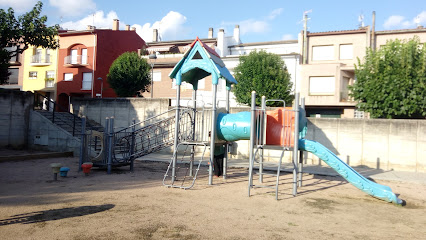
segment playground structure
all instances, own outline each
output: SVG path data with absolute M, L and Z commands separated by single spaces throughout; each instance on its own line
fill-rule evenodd
M 88 134 L 89 138 L 85 137 L 82 147 L 82 155 L 91 157 L 95 167 L 107 167 L 109 173 L 113 166 L 129 165 L 132 171 L 134 159 L 173 145 L 173 155 L 163 179 L 163 185 L 176 188 L 188 189 L 194 186 L 202 162 L 206 159 L 209 163 L 209 172 L 208 181 L 209 185 L 213 185 L 213 168 L 214 150 L 216 145 L 224 145 L 225 151 L 223 174 L 226 179 L 229 143 L 239 140 L 250 140 L 249 157 L 250 164 L 249 171 L 248 196 L 253 187 L 270 187 L 275 189 L 277 199 L 282 160 L 286 152 L 292 152 L 293 174 L 293 195 L 297 196 L 297 188 L 302 186 L 302 178 L 303 166 L 302 161 L 303 151 L 311 152 L 321 159 L 357 188 L 374 197 L 397 204 L 403 204 L 389 187 L 377 184 L 365 178 L 341 160 L 332 152 L 317 142 L 305 139 L 307 124 L 303 103 L 299 107 L 299 94 L 295 93 L 295 101 L 292 108 L 287 108 L 284 101 L 262 98 L 260 107 L 256 106 L 256 93 L 252 92 L 251 112 L 229 113 L 229 97 L 231 85 L 237 83 L 214 50 L 205 45 L 197 38 L 169 75 L 171 79 L 176 79 L 176 107 L 166 112 L 118 131 L 114 131 L 114 118 L 105 120 L 106 130 L 104 134 L 96 133 Z M 204 126 L 205 114 L 204 105 L 199 105 L 201 101 L 196 99 L 197 95 L 198 81 L 209 75 L 212 75 L 212 102 L 210 122 Z M 268 149 L 280 150 L 281 154 L 275 176 L 276 180 L 275 186 L 268 186 L 262 185 L 264 175 L 271 175 L 264 171 L 263 152 Z M 181 85 L 183 81 L 190 83 L 193 87 L 191 106 L 182 107 L 180 103 Z M 220 80 L 226 80 L 226 109 L 218 109 L 217 96 L 217 87 Z M 283 107 L 272 110 L 267 109 L 267 102 L 282 102 Z M 255 162 L 258 162 L 259 185 L 255 185 L 253 181 Z M 195 154 L 201 147 L 197 165 Z M 210 155 L 206 157 L 208 148 Z

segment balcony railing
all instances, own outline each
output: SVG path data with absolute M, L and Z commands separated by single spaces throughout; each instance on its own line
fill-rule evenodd
M 88 63 L 88 56 L 86 55 L 70 55 L 65 57 L 64 62 L 65 65 L 71 65 L 75 66 L 80 65 L 87 65 Z
M 45 87 L 47 88 L 54 87 L 54 85 L 55 81 L 53 80 L 46 80 L 45 83 Z
M 46 66 L 51 64 L 51 54 L 50 56 L 49 54 L 44 56 L 40 55 L 33 55 L 31 58 L 31 65 L 36 66 Z

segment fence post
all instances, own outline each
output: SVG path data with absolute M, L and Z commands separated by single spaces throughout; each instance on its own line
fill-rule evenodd
M 80 151 L 79 164 L 78 171 L 80 172 L 82 169 L 82 165 L 85 160 L 86 156 L 85 157 L 86 149 L 86 138 L 85 134 L 86 118 L 84 117 L 81 118 L 82 123 L 81 132 L 81 140 Z
M 130 171 L 133 172 L 134 164 L 134 155 L 133 157 L 135 150 L 135 127 L 136 121 L 134 117 L 132 120 L 132 135 L 131 139 L 130 154 Z
M 109 131 L 109 143 L 108 150 L 109 148 L 108 155 L 107 172 L 107 174 L 111 174 L 112 166 L 112 156 L 113 144 L 114 126 L 114 117 L 112 117 L 110 118 Z

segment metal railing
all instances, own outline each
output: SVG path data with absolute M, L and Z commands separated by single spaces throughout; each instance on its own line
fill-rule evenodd
M 58 125 L 67 126 L 71 128 L 71 132 L 73 136 L 75 136 L 80 133 L 76 131 L 76 126 L 81 125 L 81 120 L 79 117 L 72 113 L 66 108 L 58 104 L 50 99 L 46 96 L 38 92 L 34 92 L 34 99 L 33 110 L 42 110 L 49 114 L 47 115 L 49 120 L 53 123 Z M 100 130 L 100 127 L 97 127 L 87 122 L 87 128 L 89 129 Z
M 86 55 L 69 55 L 64 58 L 64 64 L 88 64 L 88 56 Z
M 176 108 L 170 110 L 137 123 L 133 120 L 133 124 L 125 128 L 118 131 L 114 131 L 114 118 L 105 118 L 105 131 L 102 133 L 98 131 L 90 130 L 82 130 L 86 136 L 82 142 L 82 152 L 85 157 L 83 161 L 92 161 L 98 167 L 107 167 L 110 174 L 111 166 L 117 166 L 130 165 L 133 170 L 133 160 L 137 158 L 160 150 L 173 145 L 175 137 L 176 114 L 175 114 Z M 194 134 L 194 108 L 182 108 L 179 115 L 180 121 L 178 135 L 179 141 L 188 141 L 193 139 Z
M 51 62 L 51 55 L 49 54 L 45 55 L 44 59 L 41 54 L 38 54 L 36 55 L 31 56 L 31 63 L 34 64 L 50 64 Z
M 150 118 L 138 123 L 135 123 L 128 127 L 114 133 L 114 156 L 116 160 L 118 160 L 132 157 L 135 158 L 143 156 L 160 150 L 173 145 L 174 137 L 175 139 L 174 132 L 176 120 L 174 113 L 176 110 L 175 108 Z M 194 131 L 193 126 L 193 109 L 187 108 L 181 108 L 180 114 L 179 135 L 178 137 L 179 141 L 192 140 Z

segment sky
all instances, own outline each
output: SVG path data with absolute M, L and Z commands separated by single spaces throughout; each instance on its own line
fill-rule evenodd
M 414 28 L 418 25 L 426 26 L 426 0 L 420 0 L 386 0 L 359 0 L 355 1 L 317 0 L 294 1 L 276 0 L 247 0 L 243 1 L 231 0 L 200 1 L 184 0 L 161 0 L 155 1 L 129 0 L 43 0 L 43 14 L 48 17 L 48 25 L 59 24 L 62 28 L 72 30 L 84 30 L 89 25 L 93 25 L 99 28 L 112 28 L 113 19 L 120 19 L 120 29 L 124 29 L 126 24 L 136 28 L 137 33 L 147 42 L 152 42 L 152 29 L 158 29 L 162 41 L 195 39 L 196 37 L 207 38 L 210 26 L 214 29 L 214 38 L 221 27 L 225 32 L 225 36 L 232 36 L 235 25 L 240 25 L 240 38 L 243 43 L 286 40 L 296 40 L 298 35 L 303 28 L 303 15 L 307 11 L 308 19 L 308 31 L 313 32 L 348 30 L 357 29 L 363 22 L 365 26 L 372 25 L 372 12 L 376 11 L 376 30 L 389 30 Z M 38 0 L 0 0 L 0 7 L 4 9 L 13 8 L 17 16 L 31 10 Z

